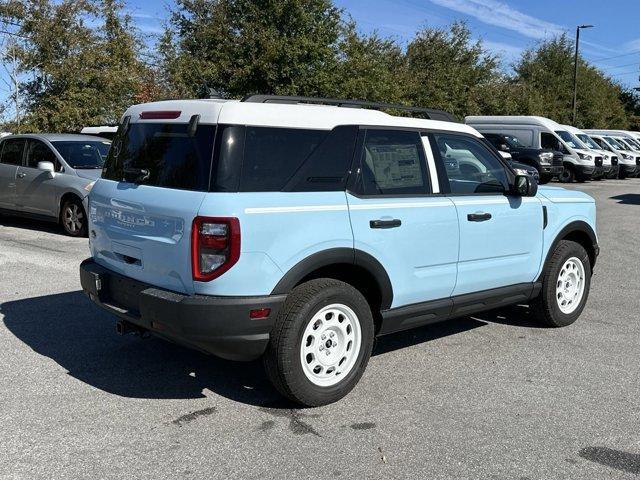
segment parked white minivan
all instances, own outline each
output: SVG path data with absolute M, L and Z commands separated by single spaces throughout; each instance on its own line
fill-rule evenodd
M 544 117 L 534 116 L 469 116 L 464 119 L 466 123 L 482 133 L 502 133 L 514 136 L 524 145 L 536 148 L 545 148 L 562 151 L 564 158 L 563 162 L 564 170 L 560 177 L 562 182 L 583 181 L 602 175 L 603 169 L 602 165 L 603 157 L 588 149 L 571 133 L 566 128 L 554 121 Z

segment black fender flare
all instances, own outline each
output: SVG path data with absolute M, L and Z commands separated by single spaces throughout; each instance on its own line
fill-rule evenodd
M 381 310 L 390 308 L 393 298 L 393 291 L 390 279 L 385 269 L 379 261 L 371 255 L 363 251 L 351 248 L 333 248 L 314 253 L 301 261 L 288 270 L 276 285 L 271 293 L 272 295 L 287 294 L 303 279 L 313 272 L 321 268 L 337 264 L 351 264 L 367 270 L 375 279 L 381 294 Z
M 571 222 L 561 229 L 555 237 L 546 255 L 542 272 L 546 271 L 551 258 L 551 256 L 558 243 L 568 235 L 574 232 L 580 232 L 585 234 L 589 237 L 591 244 L 592 251 L 587 250 L 590 258 L 592 271 L 599 253 L 599 248 L 596 235 L 592 227 L 584 221 L 575 221 Z

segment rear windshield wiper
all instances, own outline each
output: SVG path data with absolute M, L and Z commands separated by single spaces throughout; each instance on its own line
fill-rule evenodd
M 141 184 L 150 178 L 150 171 L 147 169 L 128 167 L 124 169 L 124 180 L 132 183 Z

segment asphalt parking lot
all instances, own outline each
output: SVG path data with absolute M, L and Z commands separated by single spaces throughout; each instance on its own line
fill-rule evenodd
M 114 318 L 93 306 L 80 292 L 78 264 L 88 256 L 87 239 L 70 239 L 48 224 L 0 217 L 0 477 L 5 478 L 317 478 L 417 478 L 568 479 L 635 478 L 640 474 L 640 324 L 637 317 L 640 310 L 640 178 L 572 185 L 597 198 L 600 252 L 587 308 L 577 323 L 561 330 L 541 328 L 529 321 L 527 309 L 520 307 L 457 320 L 384 338 L 378 344 L 362 381 L 346 399 L 324 408 L 297 410 L 282 401 L 264 377 L 260 363 L 240 364 L 219 360 L 159 340 L 116 336 Z

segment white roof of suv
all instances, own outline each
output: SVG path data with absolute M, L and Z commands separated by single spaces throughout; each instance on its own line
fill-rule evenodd
M 174 100 L 135 105 L 128 109 L 123 116 L 131 116 L 130 122 L 155 122 L 159 120 L 139 118 L 143 112 L 158 112 L 167 111 L 179 113 L 174 119 L 162 119 L 163 122 L 187 123 L 193 115 L 200 115 L 201 123 L 244 125 L 274 127 L 305 128 L 330 130 L 339 125 L 365 125 L 433 129 L 460 132 L 482 137 L 473 127 L 460 123 L 405 117 L 392 116 L 381 111 L 364 108 L 355 108 L 310 104 L 255 103 L 231 100 L 207 99 L 205 100 Z

